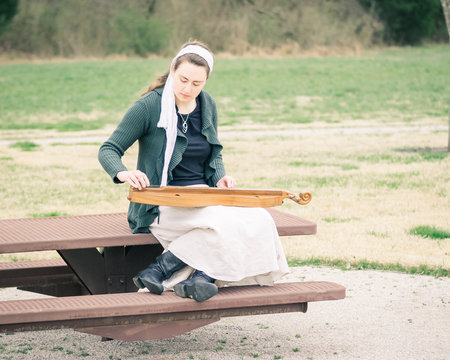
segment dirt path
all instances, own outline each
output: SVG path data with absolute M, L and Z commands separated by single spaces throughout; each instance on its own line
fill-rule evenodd
M 85 357 L 89 359 L 209 359 L 315 359 L 431 359 L 442 360 L 450 358 L 450 278 L 443 278 L 376 271 L 344 271 L 328 268 L 296 267 L 285 281 L 321 280 L 334 281 L 347 287 L 346 300 L 310 303 L 307 314 L 295 313 L 226 318 L 218 322 L 171 339 L 149 341 L 127 342 L 117 341 L 101 342 L 99 337 L 79 333 L 69 330 L 0 334 L 0 359 L 67 359 Z M 11 298 L 20 298 L 29 294 L 11 289 L 2 289 L 0 293 L 0 300 Z
M 268 136 L 285 136 L 300 135 L 323 134 L 356 134 L 354 135 L 377 133 L 381 134 L 396 133 L 423 132 L 427 133 L 435 131 L 448 131 L 448 126 L 431 125 L 429 126 L 394 126 L 354 127 L 340 127 L 300 129 L 268 130 L 251 130 L 237 131 L 229 130 L 220 132 L 220 138 L 222 139 L 242 137 L 240 138 Z M 85 142 L 94 142 L 103 143 L 109 136 L 96 135 L 94 136 L 64 137 L 55 137 L 30 139 L 28 140 L 38 144 L 64 143 L 71 144 Z M 0 146 L 7 146 L 20 140 L 0 140 Z

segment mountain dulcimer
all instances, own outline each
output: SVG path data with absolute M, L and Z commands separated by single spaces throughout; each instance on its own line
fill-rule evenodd
M 281 190 L 228 189 L 200 187 L 167 186 L 165 187 L 148 187 L 141 190 L 130 187 L 128 200 L 132 202 L 147 204 L 168 206 L 181 207 L 198 207 L 218 205 L 248 207 L 270 207 L 282 205 L 284 199 L 289 199 L 299 204 L 304 205 L 308 204 L 311 199 L 311 194 L 307 192 L 300 193 L 299 197 L 289 192 Z

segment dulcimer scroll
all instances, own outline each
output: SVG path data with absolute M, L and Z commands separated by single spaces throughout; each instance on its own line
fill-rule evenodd
M 198 207 L 218 205 L 246 207 L 270 207 L 282 205 L 284 199 L 289 199 L 299 204 L 304 205 L 308 204 L 311 199 L 311 194 L 307 192 L 301 193 L 298 197 L 288 191 L 279 190 L 228 189 L 201 187 L 165 186 L 167 187 L 150 187 L 140 190 L 130 187 L 128 200 L 132 202 L 147 204 L 168 206 L 181 207 Z

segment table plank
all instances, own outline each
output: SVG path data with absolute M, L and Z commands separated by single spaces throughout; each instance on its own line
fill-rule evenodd
M 114 213 L 112 214 L 103 214 L 57 217 L 13 219 L 0 220 L 0 253 L 30 252 L 35 251 L 80 249 L 84 248 L 159 244 L 153 234 L 132 234 L 128 225 L 126 213 Z M 266 209 L 274 219 L 280 236 L 308 235 L 316 233 L 316 224 L 312 222 L 273 208 Z

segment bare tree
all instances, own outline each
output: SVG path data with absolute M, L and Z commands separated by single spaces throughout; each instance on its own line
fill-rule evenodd
M 449 42 L 450 40 L 450 0 L 441 0 L 441 2 L 443 9 L 444 14 L 449 35 Z M 449 125 L 448 144 L 448 150 L 450 153 L 450 98 L 449 100 L 449 113 L 448 111 Z

